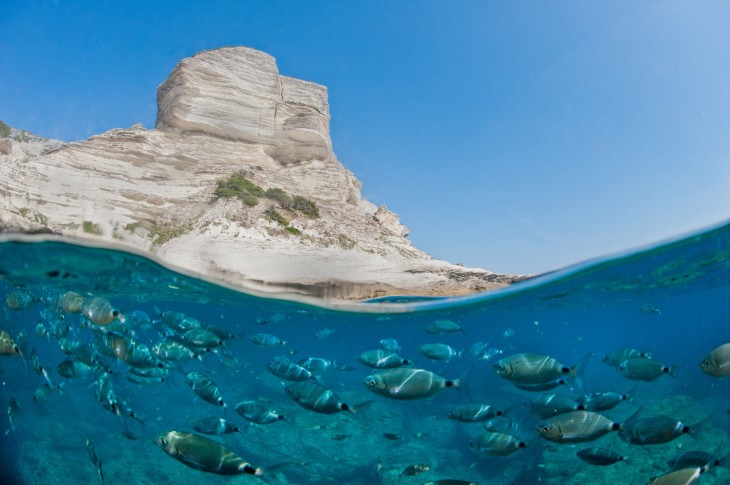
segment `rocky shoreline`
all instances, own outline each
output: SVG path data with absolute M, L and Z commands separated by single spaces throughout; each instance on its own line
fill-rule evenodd
M 206 51 L 181 61 L 158 89 L 158 115 L 155 129 L 146 129 L 139 124 L 127 129 L 116 129 L 73 144 L 47 140 L 13 128 L 0 141 L 0 232 L 45 232 L 103 242 L 143 251 L 177 267 L 232 284 L 298 292 L 327 298 L 360 299 L 397 294 L 450 296 L 474 293 L 507 285 L 524 278 L 456 265 L 434 259 L 413 246 L 407 237 L 409 231 L 386 206 L 377 207 L 361 197 L 359 180 L 336 159 L 329 134 L 330 115 L 326 87 L 280 75 L 273 56 L 249 48 L 235 47 Z M 303 214 L 263 195 L 253 202 L 216 196 L 216 185 L 237 172 L 267 193 L 283 191 L 317 205 L 317 216 Z

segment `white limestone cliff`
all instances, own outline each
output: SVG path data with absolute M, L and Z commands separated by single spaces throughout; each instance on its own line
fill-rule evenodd
M 110 131 L 81 142 L 65 144 L 38 138 L 7 137 L 0 140 L 0 231 L 48 231 L 65 235 L 106 240 L 145 250 L 171 264 L 230 283 L 296 291 L 327 297 L 362 298 L 392 294 L 453 295 L 485 290 L 513 282 L 515 278 L 478 269 L 467 269 L 434 259 L 413 247 L 406 237 L 409 231 L 386 207 L 377 208 L 360 196 L 360 182 L 339 162 L 333 152 L 329 132 L 330 115 L 326 87 L 280 75 L 273 57 L 250 48 L 234 47 L 206 51 L 181 61 L 158 89 L 158 115 L 155 129 L 147 130 L 140 125 Z M 316 201 L 320 215 L 316 219 L 282 207 L 277 208 L 299 233 L 288 231 L 264 213 L 277 202 L 263 198 L 252 208 L 237 199 L 219 199 L 213 195 L 217 182 L 239 171 L 262 188 L 278 188 Z

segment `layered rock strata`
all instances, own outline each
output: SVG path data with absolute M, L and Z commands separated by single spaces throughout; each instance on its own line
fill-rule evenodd
M 486 290 L 514 282 L 515 277 L 462 267 L 433 259 L 412 246 L 406 237 L 409 231 L 393 212 L 362 199 L 359 181 L 339 162 L 333 152 L 329 132 L 330 115 L 326 87 L 280 75 L 273 57 L 250 48 L 236 47 L 207 51 L 181 61 L 158 89 L 158 115 L 155 129 L 147 130 L 140 125 L 110 131 L 81 142 L 64 144 L 53 140 L 5 138 L 0 141 L 0 231 L 42 231 L 107 241 L 146 250 L 173 265 L 230 283 L 302 292 L 326 297 L 359 299 L 393 294 L 454 295 Z M 238 199 L 217 198 L 214 193 L 217 182 L 238 172 L 264 189 L 279 188 L 316 202 L 320 217 L 307 216 L 264 197 L 252 208 Z M 288 227 L 268 216 L 273 208 L 287 219 Z

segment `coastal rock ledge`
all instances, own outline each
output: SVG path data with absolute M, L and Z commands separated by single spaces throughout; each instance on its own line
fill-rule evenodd
M 279 75 L 274 57 L 251 48 L 233 47 L 206 51 L 181 61 L 157 90 L 158 114 L 155 129 L 148 130 L 138 124 L 128 129 L 115 129 L 80 142 L 66 143 L 41 138 L 0 124 L 0 232 L 49 232 L 140 249 L 178 267 L 240 286 L 299 292 L 328 298 L 359 299 L 390 295 L 460 295 L 497 288 L 520 278 L 467 268 L 434 259 L 415 248 L 406 237 L 409 231 L 394 213 L 361 198 L 359 181 L 335 158 L 330 137 L 327 89 L 320 85 Z M 216 196 L 218 183 L 236 174 L 267 192 L 252 199 Z M 287 202 L 297 197 L 308 202 L 309 211 L 298 210 Z

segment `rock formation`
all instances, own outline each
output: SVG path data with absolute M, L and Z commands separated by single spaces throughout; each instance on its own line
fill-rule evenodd
M 147 250 L 165 262 L 234 284 L 293 290 L 326 297 L 363 298 L 393 294 L 453 295 L 485 290 L 514 282 L 515 278 L 437 261 L 413 247 L 406 237 L 409 231 L 385 206 L 378 208 L 360 196 L 360 182 L 335 158 L 329 134 L 329 110 L 326 87 L 280 75 L 273 57 L 250 48 L 236 47 L 206 51 L 181 61 L 158 89 L 158 115 L 155 129 L 147 130 L 140 125 L 110 131 L 81 142 L 67 144 L 14 132 L 0 141 L 0 231 L 49 231 L 64 235 L 95 239 Z M 239 199 L 215 197 L 216 184 L 237 172 L 264 189 L 279 189 L 315 202 L 320 216 L 304 215 L 264 196 L 252 207 Z

